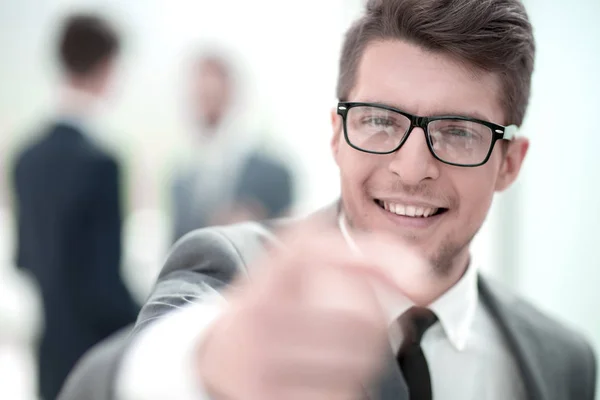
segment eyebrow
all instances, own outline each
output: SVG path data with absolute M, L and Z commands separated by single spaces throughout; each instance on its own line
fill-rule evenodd
M 472 111 L 470 112 L 449 112 L 435 113 L 430 117 L 445 116 L 455 116 L 466 117 L 472 119 L 482 120 L 484 121 L 493 122 L 490 118 L 485 116 L 481 114 L 476 111 Z
M 450 112 L 447 110 L 443 112 L 430 113 L 425 117 L 438 117 L 442 116 L 459 117 L 463 117 L 480 120 L 484 121 L 493 122 L 490 118 L 476 111 L 472 110 L 468 112 Z M 404 107 L 396 103 L 391 103 L 372 100 L 359 101 L 365 103 L 370 103 L 383 105 L 397 109 L 410 114 L 417 115 L 409 111 Z

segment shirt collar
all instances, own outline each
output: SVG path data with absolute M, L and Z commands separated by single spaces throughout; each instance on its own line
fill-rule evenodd
M 431 304 L 429 308 L 436 314 L 450 343 L 459 351 L 464 350 L 468 341 L 473 324 L 478 300 L 477 277 L 477 269 L 473 262 L 457 283 Z M 376 293 L 388 317 L 390 325 L 394 324 L 402 314 L 415 304 L 407 298 L 386 290 L 376 287 Z M 349 232 L 344 214 L 340 212 L 338 223 L 340 231 L 346 242 L 353 251 L 358 251 L 358 247 Z

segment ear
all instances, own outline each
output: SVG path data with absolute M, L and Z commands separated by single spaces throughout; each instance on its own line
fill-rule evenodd
M 524 160 L 529 148 L 529 140 L 525 138 L 516 138 L 508 143 L 499 172 L 495 190 L 498 191 L 502 191 L 508 188 L 516 179 L 521 169 Z
M 342 137 L 343 126 L 342 125 L 342 118 L 337 112 L 337 108 L 334 107 L 331 111 L 331 116 L 330 114 L 331 119 L 332 129 L 333 135 L 330 144 L 333 157 L 337 165 L 339 165 L 338 160 L 339 149 L 340 141 Z

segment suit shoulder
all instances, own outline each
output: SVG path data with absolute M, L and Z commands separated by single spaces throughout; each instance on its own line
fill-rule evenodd
M 119 163 L 116 158 L 113 157 L 109 155 L 105 155 L 97 158 L 94 160 L 97 167 L 106 171 L 114 172 L 119 170 Z
M 88 152 L 90 156 L 90 160 L 98 165 L 114 167 L 118 166 L 118 161 L 116 157 L 105 149 L 101 147 L 94 144 L 90 144 L 88 148 Z
M 19 165 L 27 162 L 39 152 L 43 145 L 43 141 L 41 137 L 36 137 L 28 140 L 19 147 L 15 153 L 14 161 L 15 165 Z
M 551 316 L 546 312 L 535 306 L 534 304 L 497 283 L 486 282 L 486 284 L 496 297 L 510 309 L 523 331 L 528 333 L 531 338 L 535 338 L 536 346 L 540 346 L 541 351 L 557 360 L 562 360 L 566 369 L 595 377 L 596 361 L 596 355 L 589 341 L 584 335 L 556 317 Z
M 559 319 L 552 317 L 524 299 L 518 298 L 515 303 L 515 307 L 522 317 L 522 321 L 529 321 L 532 329 L 537 330 L 536 334 L 532 332 L 532 336 L 538 338 L 537 347 L 550 359 L 557 363 L 562 376 L 566 377 L 574 393 L 579 393 L 583 390 L 589 391 L 591 397 L 580 397 L 584 398 L 593 398 L 596 384 L 597 358 L 595 351 L 590 342 L 583 334 Z
M 517 305 L 520 309 L 525 317 L 527 315 L 535 326 L 549 336 L 549 339 L 554 340 L 559 344 L 568 348 L 577 353 L 591 351 L 591 346 L 586 338 L 579 332 L 565 322 L 561 321 L 555 317 L 551 316 L 538 308 L 528 301 L 520 298 Z
M 41 158 L 43 158 L 44 148 L 44 140 L 40 137 L 35 137 L 22 144 L 15 152 L 11 159 L 11 172 L 13 179 L 17 179 L 26 175 L 30 174 L 31 168 L 35 168 L 39 163 Z
M 176 271 L 186 271 L 197 272 L 209 275 L 224 282 L 229 282 L 238 272 L 248 276 L 249 272 L 248 267 L 257 256 L 264 252 L 266 246 L 275 240 L 273 233 L 264 225 L 256 222 L 247 222 L 229 226 L 205 228 L 188 233 L 175 244 L 168 257 L 159 279 Z

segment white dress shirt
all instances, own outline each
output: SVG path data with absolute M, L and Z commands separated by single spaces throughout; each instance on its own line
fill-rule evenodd
M 438 316 L 438 322 L 428 329 L 422 339 L 421 344 L 430 369 L 433 396 L 434 400 L 526 400 L 526 395 L 516 362 L 494 320 L 479 299 L 477 285 L 477 269 L 472 265 L 455 285 L 428 307 Z M 117 379 L 116 391 L 118 400 L 210 400 L 195 375 L 192 356 L 203 333 L 225 305 L 214 298 L 201 304 L 192 304 L 161 319 L 141 333 L 126 355 Z M 390 342 L 394 353 L 399 347 L 403 337 L 396 320 L 414 304 L 407 299 L 377 290 L 378 295 L 390 322 Z M 351 249 L 356 247 L 345 224 L 345 219 L 341 215 L 339 226 Z

